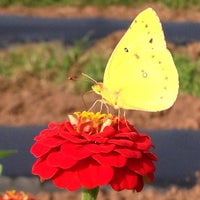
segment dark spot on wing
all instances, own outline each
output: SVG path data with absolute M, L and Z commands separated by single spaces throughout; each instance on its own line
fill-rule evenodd
M 149 41 L 149 43 L 153 43 L 153 39 L 152 37 Z
M 134 55 L 136 59 L 139 59 L 141 57 L 139 55 L 135 53 Z
M 147 77 L 147 73 L 145 71 L 143 74 L 144 79 L 145 78 Z
M 125 47 L 124 50 L 125 52 L 129 52 L 128 48 Z
M 148 73 L 143 70 L 141 70 L 143 78 L 146 78 L 148 74 L 146 74 Z

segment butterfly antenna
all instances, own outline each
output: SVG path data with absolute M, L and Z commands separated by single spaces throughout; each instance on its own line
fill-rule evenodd
M 97 81 L 87 74 L 83 73 L 81 74 L 86 77 L 94 83 L 97 84 Z
M 101 109 L 100 107 L 101 111 L 104 104 L 106 108 L 108 113 L 109 113 L 109 109 L 107 105 L 100 99 L 96 100 L 90 108 L 88 110 L 86 103 L 85 104 L 85 99 L 84 97 L 86 94 L 87 93 L 93 92 L 93 90 L 90 90 L 81 95 L 82 100 L 85 108 L 86 110 L 91 111 L 95 106 L 98 102 L 101 102 Z M 80 81 L 91 82 L 92 80 L 92 83 L 97 84 L 98 82 L 90 76 L 88 74 L 82 73 L 83 76 L 89 79 L 90 80 L 82 80 L 79 78 L 75 76 L 70 76 L 69 75 L 68 80 L 76 81 Z

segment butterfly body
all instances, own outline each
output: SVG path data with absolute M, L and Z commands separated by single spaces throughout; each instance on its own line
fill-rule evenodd
M 150 8 L 148 8 L 138 15 L 129 28 L 116 47 L 111 56 L 106 67 L 104 75 L 103 83 L 98 83 L 91 88 L 97 93 L 101 95 L 104 101 L 116 109 L 122 108 L 124 109 L 152 111 L 158 111 L 167 109 L 173 105 L 178 93 L 178 74 L 171 54 L 166 47 L 166 44 L 160 21 L 154 10 Z

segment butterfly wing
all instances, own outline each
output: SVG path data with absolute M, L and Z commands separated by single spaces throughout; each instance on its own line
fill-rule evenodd
M 159 19 L 155 12 L 150 7 L 137 16 L 114 50 L 108 62 L 104 75 L 102 96 L 113 106 L 126 109 L 136 109 L 150 111 L 157 111 L 169 108 L 174 102 L 177 96 L 178 90 L 178 74 L 171 55 L 169 51 L 166 47 L 166 43 L 164 37 L 161 24 Z

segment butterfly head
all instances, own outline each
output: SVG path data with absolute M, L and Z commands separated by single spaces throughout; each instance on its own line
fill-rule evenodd
M 92 86 L 92 90 L 97 94 L 102 95 L 103 85 L 103 83 L 101 82 L 97 82 L 96 84 Z
M 121 107 L 118 104 L 119 92 L 111 92 L 106 88 L 104 86 L 102 82 L 97 82 L 96 84 L 92 86 L 92 89 L 94 92 L 102 97 L 102 101 L 106 104 L 108 104 L 115 108 L 115 109 L 119 109 Z

